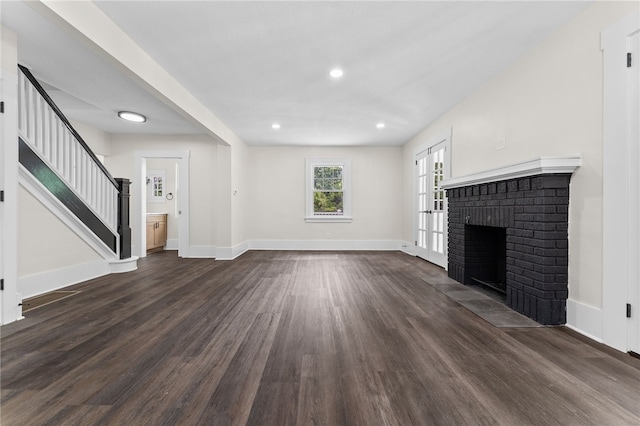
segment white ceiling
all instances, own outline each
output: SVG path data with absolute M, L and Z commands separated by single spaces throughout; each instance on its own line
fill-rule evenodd
M 98 7 L 244 141 L 252 145 L 362 145 L 385 146 L 402 145 L 422 129 L 588 6 L 589 2 L 513 2 L 357 1 L 353 2 L 267 1 L 96 1 Z M 200 133 L 204 131 L 163 104 L 119 71 L 114 63 L 45 20 L 22 2 L 1 2 L 1 21 L 19 34 L 19 60 L 31 68 L 35 76 L 54 89 L 51 95 L 68 117 L 112 133 Z M 117 119 L 114 112 L 122 109 L 135 110 L 150 117 L 145 125 L 133 125 Z M 333 81 L 328 73 L 336 65 L 344 70 L 343 78 Z M 385 129 L 376 129 L 378 121 L 386 123 Z M 276 122 L 282 125 L 278 131 L 270 127 Z

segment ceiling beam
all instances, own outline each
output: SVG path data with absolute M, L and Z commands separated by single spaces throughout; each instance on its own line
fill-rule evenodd
M 163 68 L 114 23 L 95 5 L 91 1 L 71 2 L 47 1 L 29 1 L 26 3 L 47 19 L 92 48 L 96 53 L 104 56 L 126 75 L 161 101 L 185 117 L 219 142 L 231 146 L 244 143 L 241 139 Z

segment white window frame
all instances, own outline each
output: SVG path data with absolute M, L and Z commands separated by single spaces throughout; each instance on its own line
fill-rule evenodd
M 306 161 L 306 184 L 305 188 L 306 198 L 306 211 L 305 222 L 325 222 L 344 223 L 352 221 L 351 206 L 351 163 L 350 159 L 338 159 L 308 158 Z M 323 166 L 341 166 L 343 170 L 343 215 L 318 215 L 314 213 L 313 193 L 314 193 L 314 168 Z

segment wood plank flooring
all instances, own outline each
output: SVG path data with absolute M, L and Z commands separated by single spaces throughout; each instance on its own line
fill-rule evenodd
M 640 425 L 640 360 L 602 346 L 565 328 L 496 328 L 435 288 L 450 281 L 444 271 L 419 259 L 397 252 L 269 252 L 253 251 L 233 261 L 176 258 L 175 252 L 156 253 L 140 261 L 138 271 L 107 276 L 67 288 L 80 293 L 26 313 L 27 319 L 1 327 L 1 425 L 547 425 Z

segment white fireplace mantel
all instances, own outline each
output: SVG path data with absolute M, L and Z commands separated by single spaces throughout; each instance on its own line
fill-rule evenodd
M 441 182 L 442 189 L 449 189 L 519 178 L 544 174 L 572 174 L 577 168 L 581 166 L 581 155 L 572 155 L 570 156 L 553 156 L 541 157 L 531 160 L 507 166 L 459 177 L 448 179 Z

